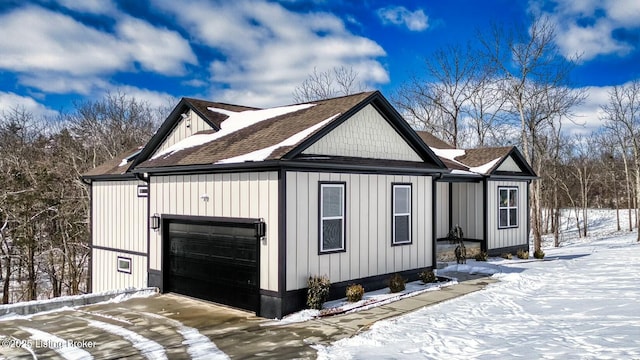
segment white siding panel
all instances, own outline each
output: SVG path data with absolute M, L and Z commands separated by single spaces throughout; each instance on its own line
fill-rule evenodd
M 143 288 L 147 286 L 147 257 L 118 252 L 97 249 L 93 249 L 92 256 L 93 265 L 92 272 L 92 292 L 101 292 L 113 290 L 120 290 L 130 288 Z M 117 259 L 119 256 L 131 259 L 131 265 L 132 269 L 131 274 L 123 273 L 117 271 Z
M 483 208 L 482 183 L 452 183 L 452 226 L 459 225 L 463 231 L 465 238 L 476 239 L 483 239 Z
M 306 287 L 306 279 L 312 275 L 328 275 L 332 282 L 336 282 L 418 268 L 432 266 L 433 241 L 432 236 L 431 177 L 357 174 L 287 172 L 287 226 L 286 230 L 287 242 L 287 291 Z M 318 181 L 344 181 L 346 185 L 346 199 L 347 205 L 345 230 L 346 252 L 318 255 L 318 233 L 319 229 L 318 208 Z M 391 246 L 391 196 L 393 182 L 412 183 L 412 231 L 413 241 L 411 245 Z
M 260 248 L 260 288 L 269 290 L 278 291 L 278 174 L 274 172 L 261 172 L 259 173 L 192 175 L 178 176 L 155 176 L 151 178 L 151 213 L 198 216 L 257 218 L 263 218 L 267 225 L 267 235 Z M 161 270 L 161 232 L 151 232 L 150 267 L 157 270 Z M 206 201 L 200 197 L 205 192 L 210 199 Z
M 146 184 L 136 180 L 130 181 L 93 181 L 92 186 L 92 244 L 98 246 L 147 253 L 147 226 L 148 222 L 147 207 L 147 198 L 137 197 L 137 186 Z
M 372 105 L 368 105 L 329 133 L 305 150 L 304 154 L 344 156 L 384 159 L 414 161 L 421 162 L 421 158 L 391 126 L 377 110 Z
M 211 126 L 194 112 L 189 110 L 187 119 L 181 119 L 172 132 L 167 137 L 156 152 L 157 153 L 161 152 L 178 142 L 200 131 L 213 130 Z
M 445 182 L 437 182 L 436 185 L 436 230 L 436 234 L 437 238 L 444 238 L 448 236 L 449 228 L 449 183 Z
M 489 181 L 487 187 L 487 209 L 488 249 L 494 249 L 515 246 L 524 245 L 528 243 L 527 222 L 528 218 L 527 213 L 527 183 L 515 181 Z M 518 187 L 518 228 L 498 229 L 498 204 L 499 200 L 498 187 Z
M 522 170 L 516 163 L 513 159 L 512 157 L 509 157 L 504 160 L 504 162 L 495 170 L 499 171 L 518 172 L 522 172 Z

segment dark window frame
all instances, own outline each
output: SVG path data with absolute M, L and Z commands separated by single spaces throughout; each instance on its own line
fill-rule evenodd
M 398 246 L 409 245 L 413 244 L 413 225 L 412 227 L 413 219 L 413 188 L 412 183 L 393 182 L 391 185 L 391 246 Z M 409 215 L 409 223 L 408 228 L 409 232 L 408 236 L 410 241 L 397 242 L 395 238 L 395 221 L 397 216 L 406 216 Z M 409 188 L 409 213 L 396 213 L 395 204 L 396 188 Z
M 512 229 L 519 228 L 519 223 L 518 219 L 520 210 L 519 198 L 519 187 L 515 186 L 498 186 L 498 204 L 497 208 L 498 210 L 497 219 L 498 229 Z M 500 216 L 501 210 L 506 210 L 507 218 L 507 225 L 502 227 Z M 501 192 L 506 190 L 507 194 L 507 206 L 505 207 L 501 206 Z M 515 206 L 511 206 L 509 205 L 511 197 L 511 190 L 515 190 Z M 516 213 L 515 220 L 515 224 L 511 226 L 511 219 L 510 210 L 515 209 Z
M 319 181 L 318 185 L 318 255 L 347 252 L 346 226 L 347 218 L 346 214 L 347 204 L 347 194 L 346 196 L 347 189 L 346 182 L 342 181 Z M 323 249 L 323 221 L 325 220 L 323 216 L 323 205 L 322 201 L 323 191 L 325 187 L 342 187 L 342 233 L 342 247 L 334 249 Z
M 117 256 L 117 271 L 121 273 L 132 274 L 132 258 L 130 257 Z M 120 265 L 121 260 L 122 261 L 126 261 L 128 264 L 128 270 L 126 269 L 122 269 Z

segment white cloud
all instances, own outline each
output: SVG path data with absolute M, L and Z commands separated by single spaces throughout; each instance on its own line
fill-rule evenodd
M 80 1 L 76 0 L 57 0 L 57 3 L 71 10 L 81 12 L 95 14 L 112 14 L 118 12 L 116 7 L 111 0 L 84 0 Z
M 58 93 L 73 92 L 85 93 L 87 89 L 79 89 L 77 83 L 121 71 L 135 71 L 135 65 L 139 64 L 142 69 L 167 75 L 177 75 L 185 72 L 184 64 L 197 64 L 196 57 L 187 41 L 176 32 L 155 27 L 143 21 L 126 16 L 118 16 L 113 34 L 90 27 L 66 15 L 34 6 L 26 6 L 0 16 L 0 21 L 3 25 L 0 29 L 0 68 L 15 72 L 30 85 L 43 90 L 50 89 Z M 59 77 L 55 84 L 47 84 L 39 80 L 45 78 L 54 79 Z M 65 91 L 65 82 L 70 85 Z M 72 80 L 60 80 L 68 77 Z
M 427 16 L 421 8 L 412 12 L 403 6 L 389 6 L 378 10 L 378 16 L 380 17 L 384 24 L 405 25 L 410 31 L 422 31 L 428 28 L 429 25 Z
M 197 41 L 219 52 L 222 56 L 211 61 L 209 68 L 212 87 L 211 97 L 219 100 L 259 106 L 279 105 L 290 102 L 293 91 L 313 70 L 324 71 L 337 66 L 351 67 L 359 73 L 360 80 L 369 86 L 389 82 L 388 73 L 377 59 L 386 55 L 382 47 L 370 39 L 355 35 L 348 31 L 340 18 L 328 13 L 294 13 L 277 4 L 263 1 L 217 2 L 194 0 L 185 4 L 167 0 L 157 0 L 154 4 L 174 15 L 178 23 L 195 37 Z
M 98 76 L 86 75 L 75 76 L 73 75 L 62 75 L 56 72 L 43 72 L 45 71 L 22 74 L 17 77 L 21 84 L 26 86 L 38 89 L 46 93 L 57 94 L 67 94 L 71 93 L 87 95 L 97 90 L 107 88 L 109 83 L 105 80 Z
M 565 121 L 563 124 L 563 129 L 566 134 L 582 134 L 587 135 L 597 130 L 602 126 L 603 122 L 601 119 L 603 113 L 600 106 L 607 104 L 608 100 L 608 93 L 612 87 L 608 86 L 601 87 L 587 87 L 576 90 L 582 90 L 586 92 L 587 96 L 583 103 L 573 109 L 574 114 L 573 121 Z
M 177 104 L 178 100 L 177 98 L 165 92 L 161 92 L 130 86 L 114 86 L 107 90 L 111 92 L 119 92 L 125 94 L 129 97 L 134 98 L 138 101 L 144 102 L 155 108 L 171 108 Z M 106 91 L 102 94 L 106 94 Z
M 60 114 L 56 111 L 48 108 L 31 97 L 25 96 L 21 96 L 11 92 L 0 92 L 0 111 L 8 111 L 19 108 L 23 109 L 37 117 L 42 117 L 53 118 Z
M 636 0 L 609 0 L 599 1 L 589 0 L 585 1 L 563 0 L 531 0 L 531 7 L 536 11 L 548 16 L 555 24 L 557 28 L 557 43 L 564 56 L 569 57 L 576 55 L 581 55 L 581 61 L 587 61 L 601 55 L 613 54 L 623 56 L 634 50 L 635 41 L 628 41 L 622 36 L 614 36 L 615 31 L 629 32 L 634 33 L 636 37 L 640 35 L 640 2 Z M 552 12 L 539 10 L 544 8 L 543 3 L 554 4 Z
M 159 29 L 144 21 L 131 17 L 124 17 L 117 25 L 117 33 L 119 37 L 124 43 L 122 46 L 135 61 L 140 63 L 145 70 L 156 72 L 167 75 L 180 75 L 184 73 L 184 63 L 197 64 L 197 59 L 188 42 L 184 39 L 176 32 L 165 29 Z

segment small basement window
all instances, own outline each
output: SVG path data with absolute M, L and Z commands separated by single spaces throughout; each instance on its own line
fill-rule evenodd
M 119 256 L 117 259 L 117 271 L 120 272 L 124 273 L 131 274 L 132 270 L 131 265 L 132 260 L 130 259 L 132 258 L 122 257 Z
M 319 242 L 319 253 L 345 251 L 345 183 L 320 183 L 319 202 L 320 207 L 319 212 L 320 217 Z
M 518 188 L 514 187 L 498 187 L 499 195 L 499 220 L 498 227 L 499 229 L 514 228 L 518 227 Z
M 411 244 L 411 217 L 412 213 L 411 190 L 411 184 L 392 184 L 392 191 L 392 245 Z

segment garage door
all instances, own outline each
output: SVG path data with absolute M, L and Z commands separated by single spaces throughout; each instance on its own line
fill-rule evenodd
M 165 224 L 165 236 L 169 237 L 165 244 L 165 270 L 164 283 L 165 291 L 173 292 L 257 312 L 259 301 L 259 240 L 255 222 L 225 222 L 168 220 Z

